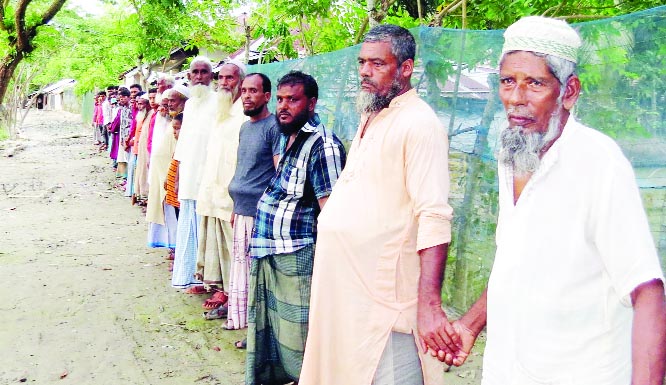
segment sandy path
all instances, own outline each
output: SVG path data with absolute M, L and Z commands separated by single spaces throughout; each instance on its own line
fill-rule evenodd
M 3 154 L 14 144 L 0 141 L 0 277 L 0 384 L 27 382 L 39 384 L 243 384 L 244 353 L 231 347 L 232 342 L 243 337 L 245 331 L 223 331 L 220 321 L 204 321 L 201 316 L 201 297 L 186 295 L 170 287 L 164 250 L 152 250 L 145 247 L 146 224 L 140 211 L 111 187 L 114 182 L 108 158 L 96 152 L 78 115 L 61 112 L 31 111 L 23 130 L 25 148 L 9 158 Z M 479 384 L 479 357 L 476 353 L 470 364 L 446 374 L 449 384 Z

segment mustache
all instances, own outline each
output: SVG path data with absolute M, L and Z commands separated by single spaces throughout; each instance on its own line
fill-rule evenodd
M 534 115 L 525 108 L 516 106 L 511 106 L 506 109 L 507 116 L 508 115 L 518 115 L 518 116 L 530 119 L 535 119 Z
M 370 85 L 374 87 L 376 87 L 379 85 L 369 77 L 366 76 L 361 78 L 361 85 L 366 84 Z

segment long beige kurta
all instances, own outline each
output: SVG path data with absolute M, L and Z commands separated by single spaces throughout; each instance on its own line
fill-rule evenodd
M 391 101 L 390 107 L 381 111 L 366 130 L 364 138 L 360 138 L 360 127 L 353 142 L 346 165 L 318 220 L 318 231 L 310 306 L 309 330 L 300 385 L 370 385 L 391 331 L 414 334 L 417 342 L 417 291 L 420 268 L 418 250 L 450 242 L 452 210 L 447 202 L 449 189 L 447 135 L 433 110 L 417 96 L 413 89 Z M 420 356 L 426 385 L 443 384 L 443 364 L 422 352 Z
M 161 225 L 165 224 L 164 208 L 163 203 L 166 196 L 166 192 L 164 185 L 177 141 L 174 137 L 172 124 L 168 123 L 165 129 L 163 140 L 154 148 L 151 154 L 150 174 L 150 186 L 146 219 L 149 222 L 156 223 Z
M 197 200 L 196 212 L 202 216 L 199 228 L 199 238 L 196 276 L 207 285 L 221 285 L 224 292 L 229 290 L 229 280 L 232 260 L 231 253 L 233 249 L 233 232 L 230 221 L 233 210 L 233 202 L 227 189 L 236 169 L 240 127 L 249 118 L 243 114 L 242 99 L 238 98 L 232 106 L 228 117 L 214 126 L 210 134 Z
M 242 98 L 238 98 L 231 107 L 230 115 L 222 122 L 213 127 L 207 144 L 206 159 L 204 164 L 198 192 L 196 210 L 199 215 L 216 217 L 229 222 L 233 211 L 233 202 L 228 191 L 228 187 L 235 172 L 236 166 L 240 127 L 249 118 L 243 114 Z

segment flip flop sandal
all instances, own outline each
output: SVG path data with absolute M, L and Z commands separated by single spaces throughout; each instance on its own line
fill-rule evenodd
M 238 341 L 234 342 L 234 347 L 238 349 L 246 349 L 247 347 L 247 339 L 245 339 Z
M 219 291 L 217 291 L 208 299 L 203 302 L 202 307 L 207 310 L 209 310 L 220 307 L 221 306 L 226 304 L 228 300 L 228 296 L 224 293 Z
M 206 294 L 208 293 L 206 289 L 202 286 L 193 286 L 185 290 L 185 294 L 201 295 Z
M 207 312 L 204 312 L 203 315 L 204 319 L 208 320 L 212 320 L 226 318 L 227 316 L 228 310 L 226 306 L 221 306 L 219 307 L 214 309 Z

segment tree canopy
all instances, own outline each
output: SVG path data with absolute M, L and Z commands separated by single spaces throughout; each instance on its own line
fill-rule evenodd
M 384 21 L 408 27 L 426 25 L 460 29 L 502 29 L 523 15 L 540 14 L 577 21 L 623 14 L 659 5 L 660 0 L 580 0 L 575 2 L 568 0 L 518 0 L 507 3 L 485 0 L 265 0 L 261 1 L 229 0 L 101 0 L 105 10 L 99 15 L 83 15 L 66 7 L 61 9 L 66 0 L 2 0 L 3 19 L 0 53 L 15 60 L 15 66 L 25 57 L 30 64 L 49 69 L 40 73 L 34 80 L 34 84 L 46 84 L 62 78 L 76 78 L 78 91 L 88 91 L 97 87 L 118 82 L 118 76 L 127 69 L 147 63 L 157 70 L 170 52 L 179 48 L 202 48 L 230 53 L 244 47 L 248 39 L 264 38 L 265 61 L 274 58 L 282 60 L 334 51 L 357 43 L 370 26 Z M 16 34 L 16 15 L 23 14 L 25 31 Z M 10 72 L 2 81 L 9 85 Z M 4 94 L 0 87 L 0 103 Z

